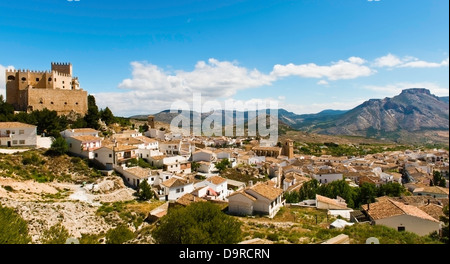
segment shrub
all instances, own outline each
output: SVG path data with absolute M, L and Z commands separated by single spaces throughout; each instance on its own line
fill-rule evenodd
M 272 241 L 278 241 L 279 239 L 279 238 L 278 234 L 274 233 L 272 233 L 268 235 L 267 238 L 268 239 Z
M 13 192 L 14 192 L 14 189 L 10 186 L 3 186 L 3 187 L 6 191 Z
M 162 244 L 233 244 L 241 241 L 242 233 L 240 228 L 241 223 L 236 219 L 223 213 L 218 206 L 208 202 L 198 202 L 185 207 L 172 210 L 160 220 L 160 225 L 152 232 L 153 236 L 157 243 Z
M 41 237 L 41 242 L 44 244 L 65 244 L 70 235 L 67 229 L 60 223 L 55 225 L 44 231 Z
M 106 244 L 122 244 L 134 238 L 135 237 L 133 232 L 126 226 L 122 224 L 113 229 L 108 230 L 107 234 L 106 235 Z
M 11 208 L 3 207 L 0 203 L 0 244 L 27 244 L 31 242 L 31 239 L 28 233 L 28 225 L 26 221 Z

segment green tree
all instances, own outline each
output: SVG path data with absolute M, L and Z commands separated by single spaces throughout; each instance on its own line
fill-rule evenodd
M 145 179 L 144 181 L 139 184 L 137 194 L 138 198 L 143 201 L 147 201 L 151 199 L 153 196 L 153 192 L 151 188 L 151 187 Z
M 442 234 L 441 241 L 444 243 L 448 244 L 449 242 L 449 205 L 445 206 L 443 210 L 444 214 L 444 216 L 441 216 L 440 219 L 444 224 L 444 226 L 442 229 Z
M 223 159 L 223 160 L 217 163 L 216 163 L 215 167 L 220 171 L 218 172 L 222 172 L 231 165 L 230 161 L 227 159 Z
M 84 118 L 84 119 L 86 122 L 87 127 L 95 129 L 99 129 L 100 127 L 99 121 L 100 117 L 99 111 L 97 106 L 96 103 L 95 97 L 93 95 L 89 95 L 88 98 L 88 111 Z
M 51 144 L 51 148 L 50 148 L 48 153 L 52 155 L 59 156 L 63 155 L 68 152 L 69 148 L 69 147 L 65 139 L 61 137 L 59 137 L 55 139 L 55 141 Z
M 371 183 L 363 183 L 360 188 L 360 191 L 358 199 L 358 205 L 359 205 L 376 202 L 375 201 L 375 199 L 377 196 L 378 191 L 376 185 Z
M 208 202 L 198 202 L 185 207 L 175 209 L 170 212 L 160 220 L 160 225 L 152 232 L 153 236 L 157 243 L 162 244 L 233 244 L 241 241 L 242 236 L 240 227 L 241 223 L 236 219 L 223 213 L 218 206 Z
M 43 231 L 43 233 L 41 237 L 41 242 L 44 244 L 65 244 L 67 240 L 70 236 L 69 231 L 60 223 L 59 223 Z
M 399 197 L 406 191 L 404 187 L 400 184 L 395 182 L 390 182 L 380 186 L 378 189 L 377 195 L 378 197 L 385 196 L 395 197 Z
M 354 208 L 355 206 L 355 200 L 357 197 L 357 193 L 353 187 L 349 186 L 347 182 L 344 180 L 340 180 L 338 181 L 334 181 L 328 184 L 321 185 L 318 189 L 317 192 L 318 194 L 334 199 L 338 196 L 344 199 L 349 207 Z
M 296 203 L 300 202 L 300 198 L 299 200 L 300 195 L 299 192 L 293 191 L 291 192 L 286 192 L 284 195 L 284 197 L 287 203 Z
M 27 244 L 31 242 L 31 239 L 28 233 L 28 225 L 26 221 L 18 214 L 14 210 L 10 208 L 4 207 L 0 204 L 0 244 Z
M 115 118 L 111 110 L 107 107 L 105 109 L 100 111 L 100 116 L 103 121 L 108 125 L 115 123 Z
M 200 163 L 196 162 L 192 162 L 191 165 L 191 167 L 193 171 L 197 171 L 200 166 Z
M 446 181 L 444 177 L 442 177 L 441 173 L 438 171 L 434 171 L 433 174 L 433 182 L 435 186 L 446 187 Z
M 315 179 L 312 180 L 307 182 L 303 184 L 299 191 L 299 200 L 301 201 L 309 199 L 315 199 L 316 193 L 317 195 L 317 190 L 319 186 L 319 182 Z
M 122 244 L 134 238 L 135 236 L 133 232 L 125 225 L 122 224 L 113 229 L 108 230 L 106 234 L 106 244 Z
M 14 111 L 14 107 L 10 104 L 6 103 L 4 100 L 3 95 L 0 95 L 0 122 L 3 122 L 10 121 L 13 119 Z

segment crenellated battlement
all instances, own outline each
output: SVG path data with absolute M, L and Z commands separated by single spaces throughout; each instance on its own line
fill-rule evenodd
M 9 73 L 25 73 L 42 74 L 49 74 L 52 72 L 48 71 L 40 71 L 36 70 L 22 69 L 7 69 L 6 72 Z
M 71 66 L 72 64 L 68 62 L 67 63 L 65 62 L 59 63 L 61 62 L 51 62 L 51 65 L 54 66 L 54 65 L 57 66 Z

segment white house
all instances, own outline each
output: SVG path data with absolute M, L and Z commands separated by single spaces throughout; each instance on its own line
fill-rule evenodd
M 114 168 L 113 166 L 114 160 L 113 156 L 113 152 L 112 148 L 108 147 L 102 147 L 95 150 L 94 151 L 94 159 L 101 164 L 108 170 L 112 170 Z
M 22 146 L 33 147 L 37 147 L 37 127 L 33 125 L 26 124 L 18 122 L 0 122 L 0 146 L 15 147 Z
M 151 165 L 151 166 L 162 169 L 166 171 L 177 173 L 183 173 L 187 174 L 191 173 L 191 163 L 187 161 L 185 157 L 177 155 L 177 156 L 168 157 L 164 155 L 160 155 L 162 156 L 154 156 L 146 158 Z
M 337 199 L 333 199 L 323 196 L 316 194 L 316 205 L 317 209 L 337 210 L 343 210 L 348 209 L 347 205 L 345 201 L 345 200 L 338 196 Z
M 102 141 L 103 139 L 97 136 L 94 136 L 88 135 L 86 136 L 74 136 L 65 138 L 65 139 L 69 146 L 69 152 L 75 155 L 90 159 L 94 159 L 95 155 L 94 156 L 94 151 L 102 147 Z
M 413 232 L 421 236 L 427 235 L 435 231 L 439 232 L 440 228 L 440 224 L 438 220 L 416 207 L 411 205 L 406 205 L 400 202 L 397 202 L 388 198 L 380 199 L 378 202 L 367 205 L 363 205 L 362 208 L 373 222 L 378 225 L 384 225 L 395 229 L 399 231 L 406 231 Z
M 96 130 L 91 128 L 81 128 L 77 129 L 67 129 L 61 132 L 61 136 L 65 138 L 77 136 L 89 136 L 98 137 L 99 133 L 100 132 Z
M 202 161 L 209 162 L 216 161 L 217 159 L 216 154 L 213 152 L 209 150 L 203 149 L 197 151 L 192 154 L 192 161 L 197 162 Z
M 343 174 L 339 173 L 332 173 L 322 174 L 318 173 L 320 174 L 313 174 L 312 177 L 321 183 L 325 184 L 330 183 L 334 181 L 343 180 Z
M 149 129 L 146 133 L 145 131 L 145 136 L 152 138 L 155 138 L 159 140 L 165 140 L 165 131 L 162 131 L 158 129 Z
M 273 218 L 279 210 L 284 203 L 282 200 L 282 190 L 266 183 L 259 183 L 251 187 L 247 188 L 242 191 L 236 192 L 227 197 L 229 202 L 229 212 L 233 214 L 242 215 L 251 215 L 255 213 L 259 213 L 267 215 L 271 218 Z
M 181 151 L 181 144 L 179 140 L 176 140 L 172 141 L 168 141 L 160 142 L 159 144 L 159 148 L 161 152 L 168 156 L 170 156 L 179 155 Z
M 174 201 L 176 200 L 185 194 L 194 191 L 194 184 L 182 178 L 175 176 L 174 176 L 168 180 L 165 181 L 160 184 L 161 188 L 160 192 L 158 193 L 159 195 L 159 199 L 161 200 L 170 201 Z
M 126 168 L 118 167 L 117 169 L 119 173 L 123 175 L 125 181 L 130 185 L 135 188 L 137 188 L 143 181 L 147 181 L 150 185 L 150 183 L 149 179 L 152 177 L 156 177 L 157 173 L 157 172 L 150 170 L 152 169 L 147 169 L 139 167 Z
M 225 200 L 228 195 L 228 190 L 227 179 L 224 178 L 219 176 L 211 176 L 205 180 L 196 184 L 194 186 L 197 192 L 198 197 L 200 197 L 210 199 L 214 199 Z
M 197 170 L 198 172 L 207 173 L 212 173 L 218 170 L 216 168 L 214 164 L 215 163 L 203 161 L 198 161 L 199 166 Z

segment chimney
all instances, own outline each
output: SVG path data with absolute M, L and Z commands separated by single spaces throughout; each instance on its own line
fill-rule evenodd
M 253 185 L 253 180 L 250 180 L 249 183 L 249 187 L 252 187 Z

